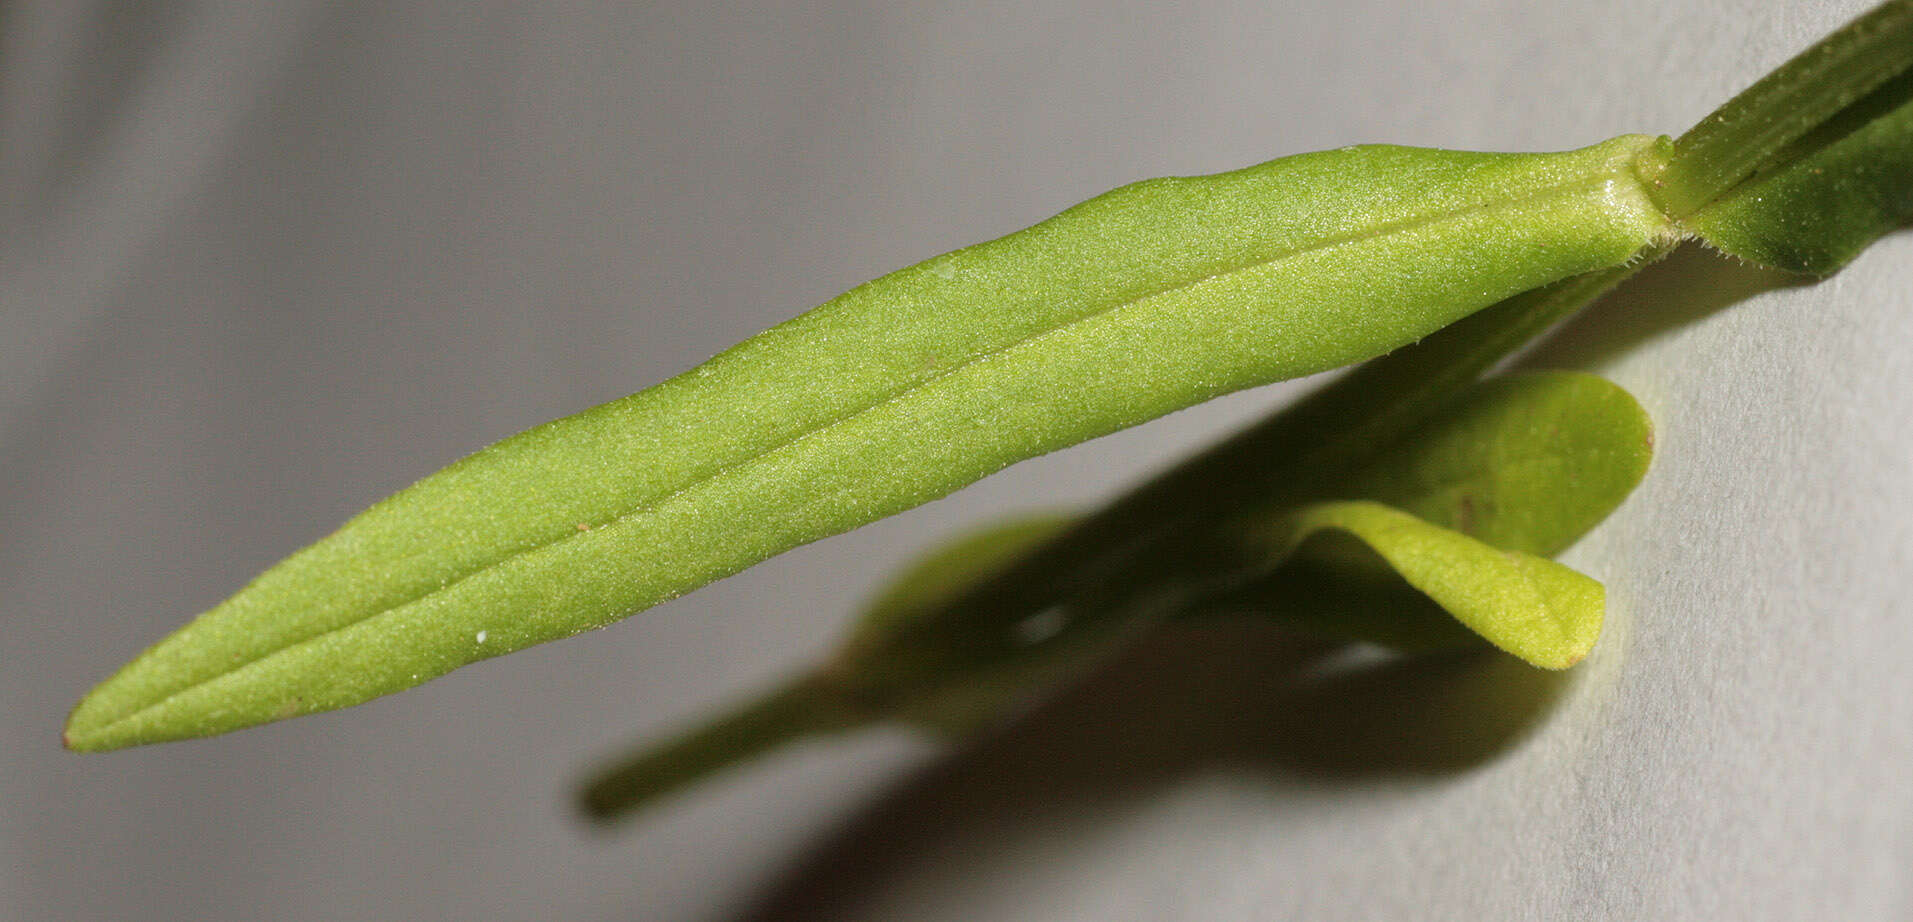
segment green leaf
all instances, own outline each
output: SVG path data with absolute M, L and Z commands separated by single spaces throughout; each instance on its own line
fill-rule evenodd
M 1278 553 L 1285 558 L 1309 538 L 1328 530 L 1344 532 L 1367 545 L 1407 582 L 1495 646 L 1541 668 L 1562 669 L 1582 660 L 1598 638 L 1604 612 L 1602 587 L 1598 582 L 1545 558 L 1495 548 L 1460 533 L 1434 525 L 1392 507 L 1369 501 L 1344 501 L 1318 504 L 1302 509 L 1272 533 Z
M 75 749 L 104 749 L 203 735 L 358 703 L 417 684 L 468 663 L 603 625 L 784 551 L 941 496 L 1013 462 L 1119 429 L 1226 392 L 1338 366 L 1395 348 L 1508 296 L 1588 271 L 1619 265 L 1673 234 L 1633 171 L 1654 139 L 1630 136 L 1562 154 L 1479 154 L 1372 145 L 1292 157 L 1218 176 L 1153 180 L 1118 189 L 1017 234 L 946 255 L 866 284 L 650 390 L 523 433 L 459 462 L 374 507 L 273 569 L 94 689 L 70 716 L 65 739 Z
M 1646 412 L 1623 389 L 1594 375 L 1549 372 L 1512 375 L 1484 382 L 1449 411 L 1402 438 L 1397 450 L 1381 453 L 1373 463 L 1346 475 L 1339 487 L 1343 496 L 1389 503 L 1435 525 L 1454 530 L 1502 550 L 1546 557 L 1564 550 L 1616 509 L 1645 476 L 1652 453 L 1652 426 Z M 1283 569 L 1208 602 L 1215 610 L 1263 612 L 1334 633 L 1410 649 L 1442 648 L 1466 641 L 1468 634 L 1454 630 L 1455 621 L 1423 595 L 1408 590 L 1381 561 L 1346 542 L 1317 540 Z
M 1346 474 L 1336 489 L 1341 497 L 1378 501 L 1506 550 L 1548 557 L 1563 551 L 1609 515 L 1645 477 L 1653 450 L 1652 423 L 1644 408 L 1623 388 L 1597 375 L 1550 370 L 1507 375 L 1479 383 L 1448 411 L 1424 424 L 1366 466 Z

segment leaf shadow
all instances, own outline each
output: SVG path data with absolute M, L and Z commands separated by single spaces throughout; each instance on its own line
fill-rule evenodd
M 1112 821 L 1183 780 L 1219 772 L 1280 785 L 1282 778 L 1319 787 L 1358 789 L 1376 783 L 1430 783 L 1487 762 L 1525 738 L 1557 704 L 1575 673 L 1547 673 L 1487 649 L 1415 657 L 1381 656 L 1371 648 L 1325 643 L 1263 620 L 1240 618 L 1174 624 L 1159 630 L 1080 683 L 896 787 L 833 833 L 771 884 L 744 921 L 842 918 L 916 877 L 998 873 L 1016 867 L 1018 853 L 1063 829 Z
M 1658 264 L 1650 267 L 1548 333 L 1521 355 L 1516 363 L 1519 367 L 1594 369 L 1643 344 L 1765 292 L 1814 284 L 1820 280 L 1743 262 L 1703 246 L 1685 246 Z

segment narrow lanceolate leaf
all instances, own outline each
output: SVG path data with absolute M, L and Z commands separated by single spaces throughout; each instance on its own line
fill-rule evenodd
M 783 551 L 938 497 L 1009 464 L 1238 389 L 1347 364 L 1391 349 L 1515 293 L 1625 261 L 1675 231 L 1649 200 L 1633 165 L 1656 141 L 1631 135 L 1578 151 L 1538 155 L 1474 154 L 1373 145 L 1287 158 L 1228 174 L 1149 181 L 1118 189 L 1017 234 L 946 255 L 864 285 L 652 389 L 521 434 L 462 461 L 372 508 L 148 651 L 82 701 L 66 728 L 70 747 L 103 749 L 213 733 L 362 702 L 472 662 L 606 624 Z

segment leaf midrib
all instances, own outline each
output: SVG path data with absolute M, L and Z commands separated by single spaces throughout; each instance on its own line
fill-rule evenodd
M 658 511 L 741 468 L 790 451 L 849 422 L 917 393 L 972 367 L 1027 348 L 1079 326 L 1175 292 L 1192 290 L 1218 279 L 1274 265 L 1310 254 L 1367 241 L 1405 230 L 1436 225 L 1493 209 L 1546 200 L 1573 189 L 1619 181 L 1632 184 L 1645 192 L 1628 159 L 1616 158 L 1604 169 L 1490 201 L 1418 215 L 1294 247 L 1181 282 L 1167 285 L 1089 312 L 968 357 L 918 381 L 903 386 L 782 441 L 694 477 L 671 492 L 602 521 L 589 523 L 593 531 Z M 353 630 L 408 608 L 501 567 L 588 535 L 586 531 L 568 530 L 550 540 L 509 552 L 410 598 L 383 607 L 358 618 L 292 640 L 213 675 L 175 688 L 157 699 L 99 723 L 90 734 L 76 729 L 72 738 L 100 734 L 162 708 L 174 700 L 202 688 L 229 683 L 280 656 L 337 633 Z

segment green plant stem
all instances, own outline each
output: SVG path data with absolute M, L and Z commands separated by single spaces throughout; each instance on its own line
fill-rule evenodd
M 1687 220 L 1687 227 L 1715 248 L 1762 265 L 1810 275 L 1827 275 L 1839 269 L 1881 236 L 1913 219 L 1913 70 L 1878 89 L 1801 147 L 1811 150 L 1783 169 L 1748 179 Z
M 1676 140 L 1662 172 L 1649 178 L 1658 202 L 1676 220 L 1687 218 L 1753 174 L 1781 166 L 1794 143 L 1898 75 L 1913 68 L 1913 0 L 1891 0 L 1833 32 L 1720 107 Z

